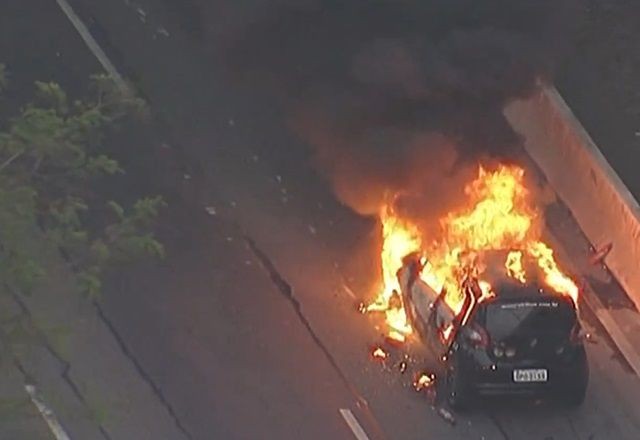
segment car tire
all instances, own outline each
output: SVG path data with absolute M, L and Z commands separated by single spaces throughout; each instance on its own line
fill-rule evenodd
M 562 393 L 559 397 L 561 402 L 565 407 L 570 408 L 576 408 L 582 405 L 585 399 L 587 390 L 587 383 L 585 380 L 581 383 L 570 386 L 565 387 Z
M 576 408 L 582 405 L 585 399 L 587 386 L 583 386 L 578 388 L 574 387 L 568 388 L 564 391 L 560 397 L 562 404 L 567 408 Z
M 573 377 L 569 380 L 569 384 L 564 388 L 559 396 L 559 399 L 566 408 L 576 408 L 582 405 L 585 399 L 588 385 L 589 375 L 589 369 L 584 348 L 582 348 L 579 356 L 580 360 L 581 366 Z
M 446 377 L 446 390 L 447 402 L 451 408 L 459 412 L 468 410 L 471 405 L 471 395 L 468 384 L 460 374 L 456 359 L 452 359 L 452 363 L 447 370 Z

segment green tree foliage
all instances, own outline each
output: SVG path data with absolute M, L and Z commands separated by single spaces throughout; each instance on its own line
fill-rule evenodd
M 134 117 L 146 117 L 147 109 L 144 102 L 105 75 L 92 76 L 89 99 L 72 102 L 60 85 L 49 82 L 36 82 L 33 99 L 16 112 L 10 120 L 0 122 L 0 171 L 0 276 L 5 285 L 27 293 L 46 276 L 47 267 L 31 245 L 34 239 L 43 240 L 60 251 L 72 267 L 79 291 L 93 297 L 99 293 L 104 272 L 109 266 L 135 257 L 163 255 L 163 248 L 151 231 L 150 226 L 165 203 L 160 197 L 143 198 L 126 207 L 113 200 L 105 199 L 98 187 L 108 178 L 115 178 L 124 172 L 117 161 L 107 155 L 103 145 L 107 135 L 125 120 Z M 0 93 L 9 86 L 5 69 L 0 64 Z

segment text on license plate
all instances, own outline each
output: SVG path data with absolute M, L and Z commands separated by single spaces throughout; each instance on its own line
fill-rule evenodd
M 513 378 L 514 382 L 546 382 L 548 378 L 547 369 L 515 369 L 513 372 Z

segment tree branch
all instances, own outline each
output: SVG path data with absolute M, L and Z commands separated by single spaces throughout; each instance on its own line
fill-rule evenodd
M 19 151 L 17 152 L 6 160 L 1 166 L 0 164 L 0 172 L 9 165 L 16 159 L 21 156 L 24 152 L 25 151 Z

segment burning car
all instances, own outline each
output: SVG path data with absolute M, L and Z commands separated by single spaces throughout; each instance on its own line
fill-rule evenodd
M 445 364 L 447 397 L 451 406 L 457 408 L 467 407 L 475 395 L 523 394 L 546 395 L 572 406 L 580 405 L 584 399 L 587 387 L 589 371 L 576 304 L 570 295 L 561 295 L 544 285 L 533 280 L 525 283 L 511 274 L 491 283 L 492 288 L 472 274 L 467 274 L 460 280 L 460 290 L 464 297 L 457 313 L 447 305 L 445 288 L 438 293 L 419 276 L 426 264 L 414 254 L 407 257 L 398 273 L 398 277 L 405 313 L 410 324 L 419 336 Z
M 476 394 L 531 393 L 551 394 L 567 403 L 577 405 L 584 399 L 588 378 L 588 368 L 577 311 L 581 292 L 573 278 L 559 267 L 553 248 L 544 241 L 544 213 L 534 193 L 535 183 L 526 179 L 524 167 L 513 165 L 497 165 L 492 170 L 479 166 L 477 177 L 464 187 L 465 198 L 458 201 L 458 206 L 437 220 L 437 229 L 420 227 L 422 219 L 412 217 L 395 204 L 393 197 L 380 211 L 381 237 L 381 286 L 374 301 L 359 309 L 363 312 L 377 313 L 384 318 L 386 337 L 400 344 L 417 334 L 445 364 L 449 401 L 455 407 L 465 406 Z

